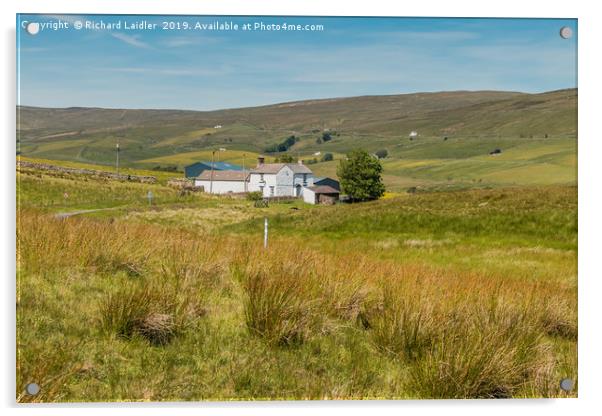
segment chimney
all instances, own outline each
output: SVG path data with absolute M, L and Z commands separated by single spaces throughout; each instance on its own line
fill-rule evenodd
M 298 158 L 298 163 L 299 165 L 303 165 L 303 160 L 299 159 Z
M 259 155 L 258 158 L 258 166 L 260 166 L 264 165 L 265 159 L 265 157 L 261 155 Z

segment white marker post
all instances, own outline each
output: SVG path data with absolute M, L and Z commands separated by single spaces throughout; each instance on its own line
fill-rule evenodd
M 147 198 L 149 203 L 149 206 L 153 206 L 152 205 L 153 194 L 152 191 L 149 190 L 147 194 Z
M 264 219 L 264 248 L 267 248 L 268 238 L 268 220 L 266 216 Z

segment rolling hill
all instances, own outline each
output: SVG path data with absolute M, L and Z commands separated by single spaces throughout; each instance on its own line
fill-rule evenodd
M 226 148 L 227 152 L 220 152 L 220 159 L 240 163 L 244 155 L 250 159 L 291 135 L 300 138 L 288 151 L 304 159 L 320 158 L 327 151 L 335 154 L 335 162 L 318 163 L 312 168 L 319 174 L 334 175 L 338 157 L 353 148 L 363 148 L 370 151 L 387 148 L 390 157 L 385 160 L 385 179 L 393 190 L 410 186 L 453 182 L 509 184 L 516 183 L 570 183 L 576 180 L 577 89 L 568 89 L 537 94 L 491 91 L 464 91 L 324 99 L 293 102 L 257 107 L 208 111 L 102 109 L 98 108 L 41 108 L 21 106 L 17 108 L 17 135 L 20 154 L 30 157 L 110 165 L 115 159 L 115 144 L 119 141 L 122 150 L 120 156 L 123 165 L 144 168 L 159 166 L 182 166 L 195 160 L 208 160 L 213 149 Z M 494 148 L 503 148 L 503 153 L 494 159 L 487 154 Z M 318 143 L 324 132 L 331 133 L 331 141 Z M 418 131 L 419 137 L 411 142 L 408 138 L 409 131 Z

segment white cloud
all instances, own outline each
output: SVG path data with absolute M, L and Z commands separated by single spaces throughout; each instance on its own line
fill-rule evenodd
M 223 74 L 224 70 L 218 68 L 214 70 L 209 69 L 191 68 L 192 69 L 184 68 L 167 68 L 145 67 L 107 67 L 103 68 L 94 68 L 97 70 L 118 73 L 147 74 L 153 74 L 171 76 L 214 76 Z
M 135 47 L 140 48 L 151 48 L 151 46 L 144 42 L 140 40 L 140 35 L 128 35 L 118 32 L 110 32 L 111 36 L 128 44 Z
M 365 37 L 372 38 L 378 37 L 384 41 L 430 41 L 446 43 L 447 42 L 457 42 L 477 39 L 481 36 L 478 32 L 463 31 L 392 31 L 388 32 L 380 32 L 376 34 L 366 32 Z

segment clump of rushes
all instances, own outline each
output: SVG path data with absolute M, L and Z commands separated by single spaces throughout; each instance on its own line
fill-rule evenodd
M 453 319 L 442 331 L 425 356 L 411 367 L 409 387 L 418 398 L 509 398 L 526 387 L 527 383 L 546 365 L 549 352 L 542 340 L 542 335 L 528 307 L 517 310 L 515 305 L 501 305 L 494 303 L 485 308 L 474 305 L 462 312 L 464 319 Z
M 311 335 L 313 331 L 318 330 L 320 322 L 319 313 L 316 307 L 318 303 L 318 293 L 315 279 L 304 270 L 303 263 L 291 261 L 270 260 L 264 262 L 235 269 L 245 294 L 244 303 L 245 320 L 248 330 L 253 334 L 262 338 L 270 345 L 288 346 L 302 343 Z
M 152 280 L 145 280 L 126 284 L 120 290 L 108 294 L 101 303 L 100 308 L 101 324 L 106 331 L 111 332 L 122 338 L 129 339 L 136 335 L 143 336 L 150 344 L 158 346 L 167 344 L 194 319 L 202 316 L 207 312 L 199 306 L 196 292 L 190 287 L 182 287 L 174 286 L 168 283 L 162 283 Z
M 142 329 L 148 326 L 148 318 L 155 314 L 163 300 L 161 291 L 147 285 L 130 284 L 121 290 L 108 294 L 101 303 L 100 310 L 102 325 L 105 330 L 112 332 L 121 337 L 128 339 L 137 334 L 144 335 L 144 333 L 149 334 L 150 332 Z M 158 337 L 152 336 L 148 338 L 150 342 Z M 174 333 L 174 328 L 170 328 L 170 333 Z
M 404 360 L 414 360 L 422 356 L 432 343 L 435 333 L 435 323 L 432 310 L 419 293 L 404 290 L 403 286 L 397 287 L 387 284 L 382 289 L 382 296 L 381 301 L 372 306 L 372 310 L 363 315 L 365 320 L 371 326 L 371 338 L 378 350 Z
M 117 252 L 118 253 L 108 253 L 103 252 L 94 257 L 90 261 L 90 265 L 94 267 L 97 270 L 104 273 L 110 274 L 118 272 L 125 272 L 128 276 L 135 277 L 141 276 L 145 271 L 146 258 L 139 256 L 137 257 Z
M 569 306 L 568 302 L 564 301 L 557 297 L 546 299 L 540 314 L 541 324 L 547 335 L 562 337 L 571 340 L 577 340 L 578 331 L 577 322 L 577 305 Z

